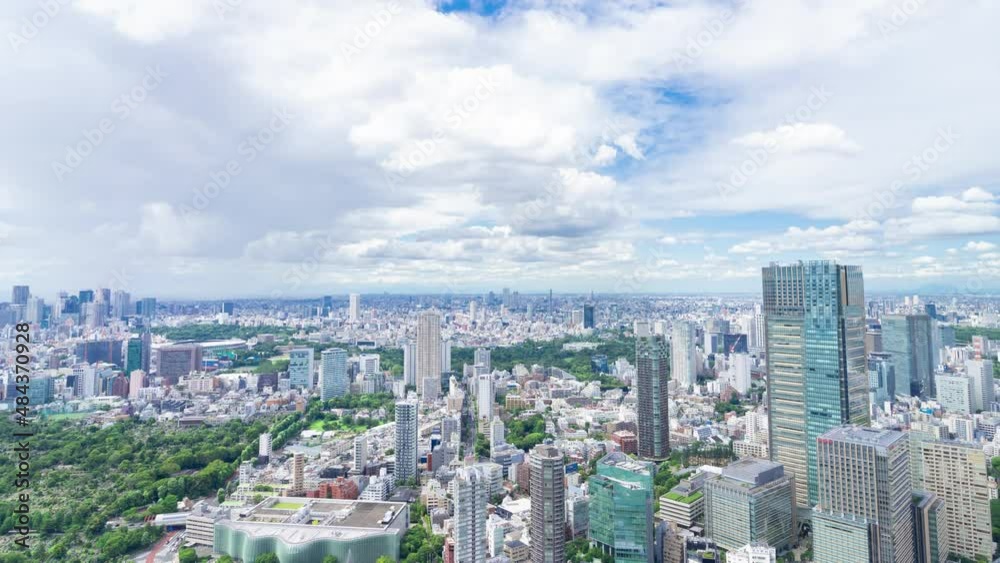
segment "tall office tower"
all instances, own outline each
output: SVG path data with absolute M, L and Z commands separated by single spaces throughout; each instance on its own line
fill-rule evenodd
M 889 355 L 878 353 L 870 353 L 867 360 L 869 381 L 870 395 L 870 401 L 877 403 L 881 403 L 893 400 L 895 396 L 895 369 Z
M 505 425 L 503 421 L 500 417 L 495 417 L 490 424 L 490 442 L 491 452 L 495 451 L 497 446 L 505 443 Z
M 766 330 L 765 317 L 759 308 L 759 304 L 755 304 L 755 312 L 749 318 L 748 327 L 747 331 L 750 348 L 754 350 L 763 350 L 766 344 Z
M 961 373 L 951 374 L 939 373 L 935 375 L 937 400 L 946 412 L 960 414 L 971 414 L 975 412 L 973 383 L 972 379 Z
M 136 399 L 140 397 L 140 390 L 146 387 L 147 383 L 147 375 L 145 371 L 137 369 L 130 372 L 129 394 L 129 398 Z
M 416 385 L 419 394 L 424 395 L 425 400 L 430 401 L 436 400 L 440 390 L 440 378 L 443 371 L 442 357 L 441 324 L 440 316 L 436 312 L 427 311 L 420 314 L 417 323 L 416 363 Z M 425 378 L 430 378 L 438 381 L 437 385 L 431 384 L 426 386 L 424 382 Z M 425 395 L 428 391 L 432 393 L 431 398 Z
M 469 302 L 469 317 L 471 322 L 476 322 L 478 318 L 478 303 L 474 300 Z
M 719 476 L 706 480 L 704 487 L 704 503 L 706 534 L 722 548 L 733 550 L 753 542 L 765 542 L 781 551 L 791 546 L 796 537 L 795 478 L 785 474 L 784 468 L 779 464 L 763 460 L 747 458 L 735 462 L 724 468 Z
M 927 314 L 914 314 L 912 315 L 887 315 L 882 320 L 883 349 L 885 353 L 890 354 L 895 368 L 897 394 L 926 398 L 935 397 L 933 377 L 935 363 L 933 358 L 932 321 Z
M 673 325 L 671 347 L 672 375 L 679 385 L 689 389 L 697 383 L 697 372 L 698 368 L 695 345 L 696 338 L 695 327 L 692 323 L 685 321 L 678 321 Z
M 405 385 L 416 387 L 416 343 L 408 341 L 402 345 L 403 353 L 403 378 Z
M 12 292 L 11 305 L 26 305 L 30 294 L 30 288 L 26 285 L 13 285 Z
M 487 373 L 492 373 L 491 352 L 489 348 L 477 348 L 474 353 L 474 365 L 483 365 Z
M 965 361 L 966 368 L 966 372 L 972 383 L 972 390 L 973 394 L 972 403 L 973 410 L 988 412 L 992 410 L 992 405 L 995 400 L 994 379 L 993 375 L 994 369 L 992 360 L 982 359 L 969 359 Z
M 509 311 L 512 307 L 512 302 L 511 293 L 510 289 L 505 287 L 502 291 L 502 306 Z
M 289 384 L 294 387 L 311 390 L 313 386 L 314 360 L 314 350 L 311 348 L 297 348 L 289 351 L 289 363 L 288 367 L 289 379 Z
M 831 428 L 847 423 L 864 424 L 869 423 L 868 379 L 864 351 L 864 289 L 861 268 L 828 261 L 810 261 L 787 265 L 773 265 L 763 268 L 763 308 L 767 330 L 766 347 L 768 367 L 768 404 L 770 436 L 769 452 L 772 460 L 785 466 L 785 470 L 795 476 L 797 504 L 806 510 L 818 501 L 816 470 L 816 438 Z
M 226 315 L 233 316 L 235 312 L 235 303 L 231 301 L 223 301 L 221 304 L 221 312 Z
M 95 329 L 104 326 L 106 322 L 106 308 L 103 303 L 97 302 L 89 302 L 83 304 L 81 310 L 81 324 L 83 324 L 88 328 Z
M 45 315 L 45 304 L 42 298 L 31 296 L 28 300 L 27 304 L 25 306 L 25 321 L 34 324 L 41 324 Z
M 92 290 L 80 290 L 78 293 L 78 299 L 81 304 L 86 303 L 94 302 L 95 298 L 95 292 Z
M 989 481 L 987 470 L 988 461 L 982 449 L 976 445 L 942 441 L 926 440 L 918 443 L 923 469 L 923 490 L 934 494 L 944 501 L 950 552 L 969 559 L 980 557 L 990 561 L 992 554 L 992 547 Z
M 140 370 L 148 374 L 150 369 L 152 350 L 151 345 L 152 341 L 151 334 L 148 330 L 143 332 L 136 338 L 129 338 L 125 346 L 125 357 L 124 361 L 126 374 L 136 370 Z
M 157 305 L 156 298 L 149 297 L 140 299 L 136 304 L 136 314 L 141 317 L 147 320 L 154 320 L 156 317 L 156 313 Z
M 364 434 L 354 437 L 353 448 L 353 467 L 356 472 L 363 472 L 367 462 L 367 441 L 366 436 Z
M 347 371 L 347 354 L 345 350 L 338 348 L 332 348 L 321 351 L 320 390 L 321 399 L 325 401 L 331 398 L 345 396 L 349 391 L 350 383 Z
M 730 354 L 730 363 L 728 375 L 730 384 L 732 385 L 733 389 L 744 396 L 751 389 L 751 362 L 749 354 L 743 353 Z
M 300 496 L 304 494 L 305 490 L 304 470 L 305 466 L 305 457 L 303 453 L 295 453 L 292 460 L 291 475 L 292 473 L 291 484 L 289 491 L 289 496 Z
M 270 433 L 262 433 L 259 438 L 258 461 L 263 464 L 268 463 L 272 454 L 272 442 Z
M 452 361 L 452 341 L 449 339 L 444 339 L 441 344 L 441 361 L 442 373 L 451 371 Z
M 487 558 L 487 537 L 486 532 L 489 485 L 487 477 L 480 466 L 460 467 L 456 472 L 454 490 L 454 528 L 453 535 L 455 542 L 455 563 L 484 563 Z
M 356 323 L 360 318 L 360 294 L 353 293 L 349 295 L 349 321 L 352 323 Z
M 971 341 L 976 357 L 983 357 L 989 355 L 990 342 L 989 338 L 981 335 L 972 335 Z
M 591 498 L 589 512 L 591 542 L 618 562 L 654 563 L 653 478 L 657 467 L 653 463 L 633 460 L 623 453 L 618 452 L 607 455 L 597 463 L 596 473 L 587 480 Z
M 594 306 L 591 304 L 585 304 L 583 307 L 583 318 L 582 320 L 583 328 L 595 328 L 595 323 Z
M 670 455 L 668 399 L 668 386 L 670 378 L 668 345 L 663 335 L 648 335 L 648 324 L 644 336 L 636 336 L 636 361 L 637 375 L 636 380 L 637 402 L 638 450 L 640 457 L 656 460 L 666 459 Z
M 491 374 L 482 374 L 477 376 L 476 381 L 476 394 L 477 418 L 488 422 L 492 420 L 493 416 L 493 406 L 495 402 L 495 390 L 493 378 Z
M 180 345 L 164 346 L 158 349 L 157 374 L 171 385 L 175 385 L 181 377 L 189 375 L 192 371 L 198 371 L 202 369 L 202 363 L 203 351 L 201 346 L 197 344 L 178 344 Z
M 865 335 L 865 349 L 866 355 L 875 354 L 883 354 L 883 339 L 881 329 L 867 329 Z
M 111 311 L 113 319 L 122 319 L 129 316 L 132 312 L 131 297 L 128 292 L 121 290 L 116 290 L 112 297 L 112 302 Z
M 333 306 L 333 296 L 329 295 L 324 295 L 322 298 L 322 303 L 320 312 L 323 317 L 328 316 L 332 310 Z
M 573 327 L 583 327 L 584 317 L 582 310 L 574 310 L 571 312 L 570 325 Z
M 401 401 L 396 403 L 395 410 L 395 454 L 394 475 L 396 483 L 407 482 L 418 478 L 417 463 L 418 458 L 417 451 L 418 429 L 418 406 L 416 402 L 410 401 Z
M 869 526 L 871 551 L 846 559 L 852 561 L 870 561 L 874 563 L 910 563 L 914 555 L 909 459 L 909 444 L 906 434 L 896 431 L 846 426 L 828 431 L 819 437 L 817 455 L 819 486 L 819 503 L 814 511 L 867 522 Z M 817 561 L 841 561 L 841 546 L 845 542 L 835 541 L 836 534 L 826 534 L 823 542 L 813 543 Z
M 562 563 L 566 562 L 565 536 L 564 532 L 566 518 L 564 478 L 565 472 L 562 452 L 548 441 L 535 447 L 530 453 L 530 496 L 531 500 L 530 549 L 530 563 Z
M 912 509 L 914 528 L 914 540 L 916 552 L 915 563 L 945 563 L 948 555 L 948 541 L 945 508 L 944 502 L 937 495 L 922 491 L 913 491 Z

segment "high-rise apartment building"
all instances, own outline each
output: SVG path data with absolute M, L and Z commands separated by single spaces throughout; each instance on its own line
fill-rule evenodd
M 992 405 L 995 400 L 994 377 L 994 369 L 992 360 L 976 358 L 978 359 L 969 359 L 965 361 L 966 373 L 971 382 L 972 390 L 972 406 L 975 411 L 981 411 L 988 412 L 992 410 Z
M 358 322 L 360 318 L 360 294 L 353 293 L 349 295 L 349 322 L 354 323 Z
M 908 438 L 903 432 L 850 426 L 829 430 L 818 438 L 817 445 L 819 488 L 819 502 L 815 511 L 868 522 L 870 550 L 860 559 L 850 559 L 878 563 L 910 563 L 914 555 Z M 813 543 L 817 561 L 836 561 L 842 542 L 836 540 L 836 534 L 830 534 L 822 540 Z
M 532 449 L 530 456 L 530 494 L 531 502 L 530 549 L 530 563 L 564 563 L 566 559 L 565 523 L 566 519 L 565 496 L 565 471 L 562 452 L 548 441 Z
M 314 350 L 311 348 L 297 348 L 289 351 L 289 363 L 288 367 L 289 381 L 290 386 L 304 389 L 311 390 L 313 386 L 314 360 Z
M 407 482 L 418 478 L 417 462 L 418 458 L 417 452 L 418 430 L 418 406 L 416 402 L 410 401 L 401 401 L 396 403 L 395 410 L 395 454 L 394 475 L 396 483 Z
M 809 508 L 818 502 L 816 467 L 816 438 L 828 430 L 846 423 L 867 424 L 869 420 L 869 384 L 864 350 L 865 312 L 863 277 L 860 267 L 840 265 L 830 261 L 810 261 L 787 265 L 773 265 L 763 268 L 763 310 L 765 314 L 770 442 L 769 449 L 772 460 L 783 465 L 786 471 L 795 476 L 797 502 L 801 508 Z
M 303 453 L 295 453 L 292 458 L 291 477 L 291 485 L 289 489 L 289 496 L 300 496 L 304 494 L 305 490 L 304 467 L 305 469 L 305 457 Z
M 353 448 L 353 469 L 357 472 L 363 472 L 367 462 L 367 438 L 364 434 L 354 437 Z
M 946 412 L 960 414 L 970 414 L 975 412 L 974 405 L 973 381 L 966 374 L 956 373 L 939 373 L 935 375 L 937 400 Z
M 493 417 L 493 406 L 495 402 L 495 384 L 491 374 L 481 374 L 476 377 L 476 396 L 477 418 L 487 422 L 491 421 Z
M 896 383 L 896 393 L 900 395 L 915 396 L 927 398 L 935 396 L 934 381 L 933 376 L 935 367 L 932 336 L 933 322 L 927 314 L 913 314 L 911 315 L 887 315 L 881 320 L 884 352 L 890 355 L 895 369 Z
M 936 495 L 944 502 L 949 548 L 951 553 L 973 560 L 980 556 L 989 561 L 993 553 L 990 505 L 990 487 L 987 468 L 988 460 L 982 449 L 974 445 L 957 442 L 926 440 L 917 443 L 923 470 L 923 489 Z
M 320 396 L 323 401 L 333 398 L 346 395 L 351 387 L 347 370 L 347 354 L 345 350 L 338 348 L 330 348 L 321 352 L 320 385 Z
M 734 550 L 753 542 L 765 542 L 783 552 L 794 542 L 796 531 L 796 518 L 794 477 L 786 475 L 782 465 L 767 461 L 749 458 L 734 462 L 722 470 L 721 475 L 707 479 L 704 484 L 704 512 L 706 535 L 712 538 L 718 546 L 730 550 Z
M 489 482 L 481 466 L 460 467 L 456 472 L 454 490 L 454 506 L 453 535 L 455 544 L 454 563 L 484 563 L 487 558 L 487 506 L 489 499 Z
M 648 328 L 645 336 L 636 336 L 636 370 L 638 449 L 640 457 L 656 460 L 666 459 L 670 455 L 668 398 L 668 386 L 670 378 L 668 345 L 664 336 L 648 334 Z
M 268 463 L 272 454 L 272 442 L 270 433 L 263 433 L 259 436 L 258 461 L 263 464 Z
M 672 376 L 679 386 L 689 389 L 697 383 L 697 374 L 698 368 L 695 344 L 696 340 L 695 326 L 691 323 L 686 321 L 678 321 L 673 326 L 672 331 L 671 350 Z
M 484 370 L 488 373 L 492 373 L 491 352 L 489 348 L 476 348 L 474 355 L 474 364 L 484 366 Z
M 405 386 L 412 386 L 416 389 L 416 343 L 408 341 L 403 343 L 402 347 L 403 351 L 403 378 Z
M 611 453 L 598 461 L 595 474 L 587 480 L 591 498 L 589 510 L 589 531 L 591 543 L 618 562 L 653 563 L 654 559 L 653 483 L 656 467 L 653 463 L 633 460 L 623 453 Z
M 436 312 L 427 311 L 420 314 L 417 323 L 416 370 L 416 384 L 418 392 L 427 401 L 437 400 L 441 387 L 440 380 L 443 369 L 442 359 L 441 318 Z M 432 379 L 432 383 L 425 383 L 425 379 Z

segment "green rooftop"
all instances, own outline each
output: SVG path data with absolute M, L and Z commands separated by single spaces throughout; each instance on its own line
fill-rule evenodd
M 669 492 L 663 497 L 676 502 L 678 502 L 685 504 L 691 504 L 695 502 L 703 497 L 703 493 L 699 491 L 687 496 L 673 492 Z

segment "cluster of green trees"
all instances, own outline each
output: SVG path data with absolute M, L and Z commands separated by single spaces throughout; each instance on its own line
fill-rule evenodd
M 506 432 L 507 432 L 506 441 L 518 448 L 527 451 L 539 444 L 546 438 L 545 429 L 545 420 L 541 414 L 536 414 L 523 418 L 517 418 L 510 421 L 507 425 Z
M 682 477 L 675 473 L 675 469 L 679 469 L 679 466 L 673 466 L 670 461 L 665 461 L 658 466 L 654 479 L 654 513 L 659 512 L 659 501 L 660 497 L 666 494 L 680 483 Z
M 234 473 L 241 459 L 249 459 L 256 453 L 256 437 L 268 428 L 261 422 L 250 424 L 234 421 L 224 425 L 183 430 L 146 421 L 128 420 L 104 428 L 67 421 L 47 419 L 34 422 L 32 439 L 31 528 L 37 533 L 30 561 L 83 561 L 100 563 L 118 561 L 127 553 L 154 543 L 163 533 L 159 528 L 149 527 L 107 529 L 106 523 L 117 518 L 133 523 L 142 522 L 146 517 L 175 510 L 179 499 L 214 495 Z M 13 499 L 16 465 L 4 464 L 0 466 L 0 497 Z M 13 502 L 0 502 L 0 534 L 5 534 L 14 527 Z M 0 424 L 0 440 L 12 444 L 18 427 L 4 419 Z
M 409 527 L 402 540 L 400 546 L 400 561 L 407 563 L 441 563 L 444 544 L 444 537 L 435 535 L 421 525 Z
M 599 560 L 603 563 L 614 563 L 614 558 L 610 555 L 602 552 L 600 548 L 591 546 L 587 538 L 578 538 L 566 543 L 566 551 L 567 561 L 582 563 L 590 563 L 595 560 Z
M 600 342 L 596 348 L 576 351 L 562 350 L 565 343 L 593 341 L 576 337 L 571 337 L 543 342 L 528 340 L 512 346 L 493 348 L 491 352 L 491 364 L 494 369 L 511 371 L 516 364 L 523 364 L 529 367 L 534 364 L 546 367 L 556 367 L 570 372 L 581 381 L 600 381 L 603 387 L 622 387 L 621 382 L 612 377 L 606 376 L 602 377 L 592 369 L 591 356 L 603 353 L 612 362 L 619 357 L 625 357 L 634 362 L 635 354 L 635 338 L 619 336 L 612 339 Z M 475 348 L 453 348 L 452 353 L 452 370 L 461 372 L 463 364 L 473 364 Z
M 477 433 L 475 440 L 475 455 L 480 459 L 489 458 L 491 453 L 490 444 L 486 437 L 483 433 Z

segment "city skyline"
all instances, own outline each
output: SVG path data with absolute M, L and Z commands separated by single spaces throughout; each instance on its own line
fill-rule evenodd
M 990 65 L 997 6 L 979 2 L 962 11 L 920 2 L 912 14 L 887 1 L 855 5 L 797 0 L 786 6 L 735 1 L 718 3 L 457 1 L 399 0 L 382 4 L 241 1 L 152 3 L 94 0 L 63 5 L 50 17 L 35 3 L 3 5 L 0 18 L 9 23 L 0 62 L 18 77 L 18 89 L 0 97 L 12 127 L 27 133 L 2 145 L 3 204 L 0 284 L 31 283 L 49 295 L 48 279 L 70 286 L 117 286 L 162 296 L 297 295 L 347 291 L 435 292 L 526 280 L 522 290 L 544 290 L 559 283 L 569 290 L 637 291 L 754 290 L 759 266 L 805 254 L 862 265 L 871 287 L 912 291 L 938 285 L 973 292 L 996 288 L 1000 277 L 997 172 L 990 141 L 998 119 L 990 109 L 996 78 L 979 70 Z M 959 103 L 943 84 L 969 84 Z M 809 38 L 810 49 L 785 49 Z M 308 31 L 295 24 L 304 18 L 314 23 Z

